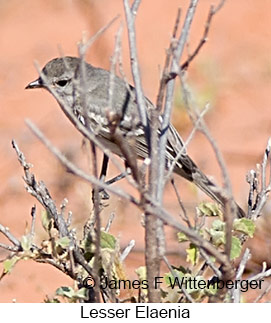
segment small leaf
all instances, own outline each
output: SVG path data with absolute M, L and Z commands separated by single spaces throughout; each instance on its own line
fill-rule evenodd
M 226 224 L 222 221 L 220 220 L 214 220 L 212 224 L 212 228 L 215 230 L 220 231 L 224 231 L 225 225 Z
M 240 219 L 235 219 L 233 226 L 234 230 L 241 232 L 247 235 L 251 238 L 253 237 L 255 230 L 255 224 L 252 220 L 244 218 Z
M 50 231 L 52 228 L 53 224 L 53 220 L 51 216 L 47 211 L 43 210 L 41 213 L 41 217 L 42 225 L 46 232 L 50 232 Z
M 181 232 L 178 232 L 177 235 L 178 241 L 179 243 L 189 241 L 189 240 L 185 234 Z
M 235 259 L 239 257 L 241 253 L 242 247 L 240 240 L 236 237 L 233 236 L 232 239 L 232 245 L 231 249 L 230 258 L 231 260 Z
M 112 235 L 103 231 L 101 231 L 101 248 L 107 248 L 115 250 L 116 242 L 116 238 Z
M 29 251 L 31 247 L 32 243 L 32 236 L 30 235 L 23 235 L 21 239 L 21 245 L 24 251 Z
M 166 273 L 164 276 L 165 283 L 169 286 L 174 286 L 172 285 L 176 282 L 176 278 L 181 279 L 186 275 L 181 271 L 174 269 L 173 270 L 175 274 L 174 277 L 171 272 Z M 176 286 L 178 285 L 177 283 Z
M 223 244 L 225 244 L 225 235 L 224 231 L 217 231 L 212 228 L 208 231 L 212 239 L 212 243 L 216 246 L 218 247 L 219 246 Z
M 17 256 L 13 256 L 13 257 L 4 261 L 3 264 L 4 271 L 2 272 L 5 274 L 10 273 L 15 264 L 21 259 Z
M 78 299 L 86 299 L 87 295 L 87 289 L 85 288 L 80 288 L 77 292 L 76 290 L 74 297 Z
M 186 260 L 192 264 L 193 265 L 197 264 L 199 257 L 199 253 L 198 249 L 195 245 L 191 244 L 190 245 L 190 246 L 187 250 L 186 248 L 187 258 Z
M 56 241 L 56 245 L 60 246 L 64 249 L 68 247 L 70 244 L 70 239 L 66 236 L 61 238 L 57 240 Z
M 74 292 L 73 288 L 67 286 L 63 286 L 59 288 L 56 291 L 56 295 L 63 296 L 69 298 L 73 298 L 75 295 L 75 290 Z
M 142 266 L 138 267 L 135 271 L 135 272 L 138 276 L 140 280 L 141 281 L 146 280 L 147 276 L 146 266 L 145 268 L 145 266 Z
M 201 216 L 205 215 L 206 216 L 210 217 L 217 216 L 222 216 L 222 212 L 218 204 L 211 202 L 203 202 L 202 204 L 201 202 L 197 208 Z

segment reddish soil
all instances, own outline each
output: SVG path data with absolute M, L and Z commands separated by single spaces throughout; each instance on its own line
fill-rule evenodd
M 87 166 L 87 160 L 81 146 L 81 138 L 63 114 L 54 99 L 44 91 L 25 91 L 24 87 L 38 76 L 33 63 L 36 59 L 41 66 L 54 57 L 59 56 L 58 44 L 66 55 L 77 55 L 77 44 L 84 30 L 89 37 L 119 13 L 120 19 L 92 46 L 87 55 L 87 60 L 94 65 L 109 68 L 114 45 L 114 36 L 121 20 L 125 20 L 121 1 L 99 0 L 87 1 L 43 0 L 29 1 L 8 0 L 0 2 L 0 45 L 1 49 L 0 72 L 0 95 L 1 109 L 0 130 L 0 151 L 1 155 L 0 174 L 1 181 L 0 194 L 0 223 L 8 227 L 19 238 L 29 230 L 31 206 L 37 203 L 24 189 L 21 170 L 11 145 L 11 138 L 15 139 L 27 158 L 33 164 L 36 177 L 45 181 L 58 206 L 65 196 L 69 201 L 68 208 L 74 212 L 73 222 L 79 233 L 89 213 L 89 186 L 67 173 L 55 159 L 28 129 L 23 120 L 29 118 L 41 128 L 51 141 L 80 165 Z M 271 123 L 271 55 L 271 1 L 265 0 L 259 2 L 252 0 L 227 1 L 223 9 L 214 17 L 207 42 L 188 71 L 188 82 L 201 107 L 210 102 L 211 108 L 206 118 L 207 123 L 225 159 L 232 183 L 235 198 L 242 205 L 246 205 L 248 186 L 246 182 L 246 173 L 260 162 L 270 133 Z M 159 80 L 159 65 L 163 66 L 165 53 L 173 26 L 178 6 L 185 3 L 182 12 L 182 19 L 188 2 L 155 0 L 155 7 L 152 1 L 142 1 L 136 22 L 139 57 L 145 94 L 152 100 L 156 99 Z M 42 302 L 46 295 L 52 296 L 57 287 L 73 283 L 65 275 L 46 265 L 37 264 L 32 261 L 21 261 L 10 274 L 0 281 L 0 302 Z M 137 278 L 133 270 L 144 263 L 144 238 L 140 211 L 112 196 L 110 206 L 103 213 L 104 223 L 112 210 L 117 214 L 111 231 L 120 237 L 122 248 L 132 239 L 136 240 L 135 252 L 130 254 L 126 261 L 127 278 Z M 255 273 L 259 271 L 263 261 L 271 262 L 269 217 L 271 205 L 269 201 L 256 235 L 248 244 L 254 253 L 249 267 Z M 206 173 L 212 175 L 217 182 L 221 183 L 220 171 L 209 143 L 202 135 L 196 135 L 188 149 L 194 160 Z M 209 7 L 214 1 L 201 1 L 193 25 L 190 41 L 190 52 L 196 46 L 202 34 Z M 192 127 L 186 115 L 176 104 L 173 123 L 185 139 Z M 176 244 L 174 232 L 168 229 L 168 251 L 176 251 L 180 255 L 169 258 L 175 265 L 180 264 L 184 258 L 183 247 Z M 131 80 L 126 30 L 123 35 L 123 62 L 127 77 Z M 195 190 L 177 178 L 179 189 L 185 189 L 184 201 L 195 201 Z M 165 200 L 165 206 L 173 213 L 177 213 L 177 203 L 169 187 Z M 39 221 L 41 208 L 38 206 L 36 236 L 37 242 L 46 237 Z M 245 295 L 246 302 L 253 300 L 254 294 Z M 0 249 L 0 260 L 7 254 Z M 112 167 L 111 175 L 117 171 Z M 205 197 L 199 193 L 200 199 Z

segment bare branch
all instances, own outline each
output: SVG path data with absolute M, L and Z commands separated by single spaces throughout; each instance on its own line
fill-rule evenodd
M 261 171 L 261 185 L 262 186 L 258 187 L 259 179 L 258 181 L 258 176 L 257 174 L 255 179 L 255 175 L 253 172 L 251 173 L 254 177 L 254 178 L 251 179 L 251 183 L 250 185 L 253 190 L 252 193 L 250 189 L 250 199 L 252 194 L 253 196 L 253 191 L 259 191 L 257 194 L 255 203 L 251 211 L 252 215 L 251 216 L 252 220 L 256 220 L 262 211 L 263 208 L 266 203 L 268 197 L 271 190 L 271 156 L 270 152 L 271 148 L 271 138 L 269 138 L 268 141 L 263 158 L 260 171 Z M 270 169 L 270 173 L 269 178 L 267 183 L 266 173 L 266 169 L 269 165 Z
M 245 251 L 239 266 L 235 279 L 236 280 L 241 280 L 243 274 L 248 261 L 251 257 L 251 254 L 249 249 L 247 247 Z M 241 294 L 240 287 L 238 284 L 238 288 L 231 290 L 231 297 L 234 303 L 240 303 L 240 298 Z
M 264 267 L 262 271 L 262 272 L 253 276 L 248 279 L 249 283 L 250 282 L 254 280 L 259 280 L 264 278 L 269 277 L 271 276 L 271 269 L 267 270 Z
M 206 43 L 211 23 L 214 16 L 217 12 L 221 9 L 225 2 L 225 0 L 222 0 L 219 5 L 215 8 L 214 5 L 211 5 L 209 11 L 206 23 L 205 22 L 205 27 L 202 38 L 201 39 L 198 45 L 194 51 L 188 58 L 181 66 L 180 69 L 183 70 L 187 69 L 190 64 L 195 57 L 196 57 L 203 46 Z
M 135 245 L 135 240 L 131 240 L 129 243 L 122 252 L 120 256 L 120 261 L 122 261 L 123 262 L 129 254 L 134 247 Z
M 86 53 L 86 52 L 90 46 L 91 47 L 94 42 L 108 29 L 109 29 L 114 22 L 118 19 L 119 19 L 120 15 L 117 15 L 108 23 L 104 26 L 97 32 L 96 31 L 95 35 L 90 38 L 85 44 L 81 43 L 80 45 L 82 53 Z
M 4 227 L 1 223 L 0 226 L 0 232 L 15 246 L 20 249 L 21 248 L 21 244 L 19 240 L 10 232 L 8 227 Z
M 107 232 L 108 232 L 112 224 L 115 217 L 115 213 L 113 212 L 112 212 L 109 217 L 107 224 L 104 231 Z
M 138 9 L 141 2 L 141 0 L 134 0 L 134 2 L 131 7 L 131 11 L 135 17 L 136 13 L 137 14 Z
M 269 284 L 269 286 L 259 295 L 258 296 L 253 302 L 254 303 L 258 303 L 264 296 L 270 292 L 271 288 L 271 284 Z
M 189 228 L 192 228 L 192 225 L 187 215 L 186 209 L 185 208 L 183 204 L 179 193 L 175 184 L 174 178 L 173 180 L 172 178 L 171 182 L 174 189 L 175 193 L 177 197 L 178 202 L 181 208 L 182 212 L 181 216 L 182 218 L 187 224 Z
M 11 246 L 4 244 L 0 242 L 0 248 L 5 249 L 12 252 L 17 252 L 19 251 L 19 247 L 15 246 Z
M 167 51 L 166 57 L 163 70 L 162 77 L 160 81 L 159 89 L 156 104 L 157 109 L 159 112 L 162 111 L 162 107 L 166 88 L 167 83 L 169 79 L 169 70 L 170 62 L 177 44 L 176 37 L 177 31 L 179 26 L 181 13 L 181 9 L 179 8 L 178 10 L 176 19 L 172 35 L 172 37 L 169 48 Z
M 137 55 L 136 41 L 135 28 L 135 23 L 134 14 L 131 10 L 128 0 L 123 0 L 126 18 L 126 23 L 128 31 L 129 40 L 130 54 L 131 65 L 132 71 L 135 87 L 137 103 L 138 110 L 141 122 L 145 129 L 148 130 L 149 127 L 147 117 L 145 98 L 143 92 L 140 76 L 138 60 Z M 139 7 L 140 1 L 137 1 L 134 9 Z M 146 134 L 147 136 L 147 131 Z

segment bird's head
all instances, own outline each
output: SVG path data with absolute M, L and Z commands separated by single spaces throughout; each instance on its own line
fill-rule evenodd
M 73 87 L 72 80 L 75 80 L 77 72 L 80 66 L 80 59 L 76 57 L 71 57 L 67 56 L 62 58 L 56 58 L 48 62 L 44 67 L 39 78 L 29 83 L 26 87 L 26 89 L 44 88 L 50 91 L 54 90 L 55 91 L 62 96 L 63 94 L 67 95 L 68 94 L 72 94 Z

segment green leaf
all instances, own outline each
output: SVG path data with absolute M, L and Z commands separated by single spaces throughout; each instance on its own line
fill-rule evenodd
M 50 232 L 51 228 L 52 230 L 53 223 L 53 219 L 49 213 L 47 211 L 43 210 L 41 213 L 41 217 L 42 225 L 46 232 Z
M 79 289 L 79 290 L 75 292 L 75 296 L 73 296 L 77 299 L 86 299 L 87 295 L 87 290 L 86 288 L 83 288 Z
M 116 238 L 112 235 L 103 231 L 101 231 L 101 248 L 107 248 L 115 250 L 116 242 Z
M 67 297 L 72 302 L 73 302 L 79 299 L 86 299 L 87 294 L 87 290 L 86 288 L 82 288 L 76 291 L 71 287 L 66 286 L 62 286 L 56 290 L 56 295 L 64 297 Z
M 187 250 L 186 248 L 187 258 L 186 260 L 189 262 L 191 262 L 192 265 L 196 265 L 198 261 L 199 257 L 199 253 L 198 249 L 195 245 L 191 244 L 190 245 L 190 246 Z
M 212 243 L 217 247 L 223 244 L 225 244 L 225 235 L 224 231 L 217 231 L 212 228 L 208 231 L 212 239 Z
M 64 249 L 68 247 L 70 244 L 70 239 L 66 236 L 61 238 L 57 240 L 56 241 L 56 245 L 60 246 Z
M 240 240 L 236 237 L 233 236 L 232 239 L 232 245 L 231 249 L 230 258 L 231 260 L 235 259 L 239 257 L 241 253 L 242 247 Z
M 177 235 L 178 241 L 179 243 L 189 241 L 189 240 L 185 234 L 181 232 L 178 232 Z
M 146 280 L 147 276 L 146 266 L 142 266 L 138 267 L 135 271 L 135 272 L 138 276 L 140 281 Z
M 32 245 L 32 236 L 30 235 L 23 235 L 21 239 L 21 245 L 24 251 L 29 251 Z
M 12 269 L 15 265 L 20 259 L 18 256 L 13 256 L 13 257 L 4 261 L 3 264 L 4 274 L 10 273 Z
M 171 272 L 169 272 L 164 275 L 165 282 L 168 286 L 172 286 L 170 285 L 175 281 L 176 277 L 178 278 L 182 279 L 181 278 L 185 276 L 185 274 L 183 272 L 176 269 L 173 269 L 173 270 L 176 275 L 176 276 L 177 277 L 173 276 Z
M 222 216 L 222 212 L 218 204 L 211 202 L 201 202 L 197 208 L 200 213 L 200 215 L 204 215 L 209 217 L 218 216 Z
M 222 221 L 220 220 L 214 220 L 212 224 L 212 228 L 215 230 L 220 231 L 224 231 L 225 225 L 226 224 Z
M 223 221 L 217 219 L 212 222 L 212 226 L 210 229 L 206 229 L 207 233 L 208 232 L 212 239 L 212 243 L 217 247 L 225 243 L 225 236 L 224 229 L 225 225 Z
M 73 288 L 67 286 L 63 286 L 59 288 L 56 291 L 56 295 L 61 296 L 63 296 L 69 298 L 73 298 L 75 295 L 76 294 Z
M 241 232 L 247 235 L 251 238 L 253 237 L 255 230 L 255 224 L 252 220 L 244 218 L 240 219 L 235 219 L 233 225 L 234 230 Z

